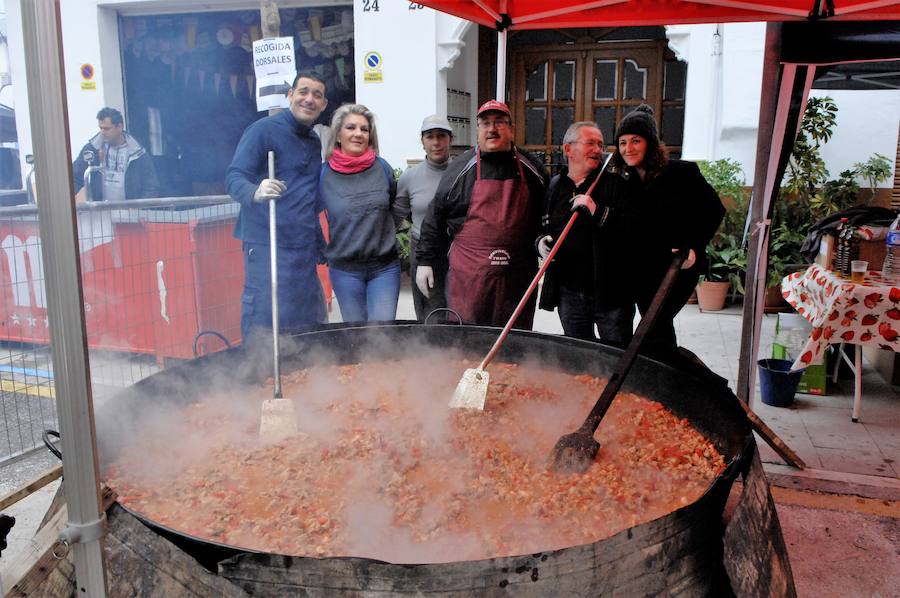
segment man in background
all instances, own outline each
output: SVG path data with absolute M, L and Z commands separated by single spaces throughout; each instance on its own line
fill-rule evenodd
M 73 164 L 73 175 L 77 201 L 120 201 L 128 199 L 159 197 L 159 186 L 152 159 L 141 144 L 125 130 L 121 111 L 106 106 L 97 113 L 99 131 L 80 151 Z M 90 170 L 88 188 L 84 190 L 85 182 L 85 173 Z
M 452 140 L 452 129 L 446 118 L 433 114 L 423 120 L 421 128 L 421 140 L 425 154 L 424 161 L 406 170 L 399 179 L 397 196 L 395 202 L 407 219 L 411 216 L 410 278 L 415 282 L 418 265 L 416 253 L 419 242 L 422 222 L 429 206 L 435 195 L 442 175 L 446 172 L 450 156 L 450 147 Z M 425 296 L 416 284 L 411 285 L 415 312 L 418 320 L 422 320 L 436 309 L 445 308 L 446 302 L 444 286 L 447 268 L 446 260 L 439 256 L 432 265 L 433 273 L 433 285 L 430 290 L 429 296 Z
M 477 111 L 478 146 L 456 158 L 444 174 L 422 225 L 420 241 L 417 250 L 418 268 L 416 282 L 424 295 L 429 296 L 435 283 L 433 266 L 441 256 L 448 255 L 447 306 L 459 314 L 465 324 L 504 326 L 511 316 L 538 269 L 534 240 L 539 234 L 546 181 L 542 165 L 531 156 L 514 147 L 515 129 L 508 106 L 496 100 L 488 100 Z M 536 300 L 533 296 L 514 324 L 518 328 L 531 330 Z

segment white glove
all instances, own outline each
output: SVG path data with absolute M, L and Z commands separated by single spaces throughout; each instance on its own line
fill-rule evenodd
M 592 216 L 594 215 L 596 208 L 596 204 L 590 196 L 585 194 L 574 196 L 573 201 L 573 210 L 578 208 L 582 206 L 586 207 L 591 215 Z
M 267 179 L 262 180 L 255 192 L 253 197 L 253 201 L 259 203 L 278 199 L 286 189 L 285 183 L 276 179 Z
M 545 235 L 539 240 L 538 245 L 538 253 L 542 259 L 546 259 L 552 249 L 553 241 L 553 237 L 549 235 Z
M 434 275 L 432 266 L 418 265 L 416 271 L 416 284 L 419 289 L 426 298 L 430 298 L 430 291 L 434 286 Z

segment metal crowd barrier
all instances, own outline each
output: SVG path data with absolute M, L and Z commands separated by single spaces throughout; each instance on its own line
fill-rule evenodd
M 231 235 L 240 205 L 225 195 L 83 203 L 76 205 L 83 295 L 94 397 L 97 402 L 166 366 L 169 362 L 223 349 L 240 341 L 240 296 L 244 277 L 240 242 Z M 42 429 L 56 427 L 56 411 L 40 237 L 35 204 L 0 207 L 0 420 L 0 465 L 15 460 L 40 446 Z

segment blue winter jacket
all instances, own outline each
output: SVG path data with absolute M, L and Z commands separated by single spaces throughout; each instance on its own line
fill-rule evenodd
M 242 205 L 233 234 L 244 242 L 269 244 L 269 210 L 267 202 L 253 203 L 253 195 L 260 182 L 268 176 L 267 152 L 271 150 L 275 151 L 275 176 L 286 184 L 286 192 L 276 201 L 277 233 L 278 245 L 286 247 L 305 247 L 320 250 L 323 242 L 316 209 L 316 199 L 321 161 L 321 142 L 311 128 L 297 121 L 289 110 L 283 110 L 278 114 L 260 119 L 249 126 L 244 132 L 226 174 L 225 184 L 227 193 Z

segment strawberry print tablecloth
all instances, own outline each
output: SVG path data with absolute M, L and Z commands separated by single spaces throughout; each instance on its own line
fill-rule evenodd
M 863 283 L 855 283 L 817 265 L 812 265 L 804 272 L 798 272 L 785 277 L 782 282 L 783 296 L 798 313 L 811 322 L 813 329 L 808 340 L 794 364 L 793 368 L 804 368 L 813 363 L 820 363 L 827 345 L 844 342 L 859 345 L 871 345 L 894 351 L 900 350 L 900 289 L 883 280 L 879 272 L 871 271 L 867 273 Z

